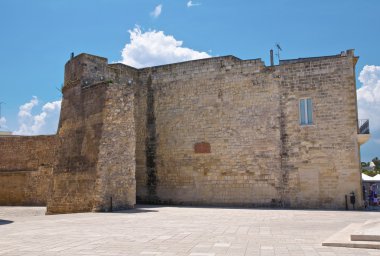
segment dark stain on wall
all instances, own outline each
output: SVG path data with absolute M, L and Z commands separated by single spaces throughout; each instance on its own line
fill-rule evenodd
M 156 163 L 156 141 L 157 143 L 156 134 L 156 121 L 154 105 L 154 91 L 152 85 L 152 79 L 150 75 L 147 82 L 147 121 L 146 123 L 147 127 L 146 150 L 146 157 L 147 177 L 148 201 L 157 201 L 157 197 L 156 192 L 158 180 L 157 178 Z

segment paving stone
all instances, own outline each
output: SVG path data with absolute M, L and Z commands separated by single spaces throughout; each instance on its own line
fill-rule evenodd
M 0 207 L 0 220 L 10 220 L 9 224 L 0 225 L 0 255 L 30 255 L 47 256 L 56 255 L 67 256 L 71 255 L 134 256 L 138 255 L 183 256 L 218 256 L 257 255 L 306 256 L 380 255 L 380 250 L 348 248 L 325 247 L 321 246 L 322 241 L 351 223 L 363 222 L 376 219 L 379 215 L 375 212 L 316 211 L 224 208 L 178 207 L 138 205 L 138 211 L 134 210 L 111 213 L 86 213 L 55 215 L 43 215 L 45 208 L 17 207 Z M 264 231 L 264 235 L 259 234 Z

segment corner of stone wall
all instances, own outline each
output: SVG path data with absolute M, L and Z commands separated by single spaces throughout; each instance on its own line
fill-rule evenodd
M 97 178 L 95 188 L 95 194 L 93 211 L 109 211 L 133 208 L 136 202 L 136 182 L 135 178 L 136 160 L 135 154 L 136 146 L 134 107 L 134 92 L 132 83 L 122 84 L 114 83 L 108 87 L 106 93 L 106 103 L 104 108 L 103 125 L 102 133 L 100 139 L 99 156 L 97 164 Z

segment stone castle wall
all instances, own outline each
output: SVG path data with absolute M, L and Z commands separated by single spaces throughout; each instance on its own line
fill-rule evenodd
M 150 96 L 154 99 L 151 108 L 154 113 L 155 134 L 148 131 L 147 120 L 140 122 L 137 157 L 140 164 L 137 169 L 138 198 L 143 201 L 195 204 L 261 205 L 276 204 L 281 200 L 278 190 L 281 172 L 280 163 L 279 102 L 278 86 L 273 77 L 273 69 L 265 67 L 261 60 L 243 61 L 233 57 L 222 57 L 143 70 L 141 79 L 147 100 L 140 103 L 141 116 L 148 111 Z M 155 155 L 153 160 L 155 164 L 149 171 L 146 162 L 147 145 L 143 141 L 155 136 Z M 210 148 L 209 152 L 197 152 L 196 145 L 203 143 Z
M 57 136 L 7 136 L 5 137 L 0 137 L 0 205 L 46 205 L 47 197 L 50 194 L 52 174 L 55 158 L 55 153 L 57 142 Z
M 340 55 L 288 61 L 274 67 L 265 67 L 260 60 L 242 61 L 233 57 L 224 57 L 144 69 L 140 77 L 142 85 L 138 88 L 139 100 L 136 108 L 139 112 L 137 124 L 137 197 L 143 202 L 197 204 L 278 206 L 312 208 L 345 208 L 344 196 L 353 191 L 361 199 L 359 163 L 359 147 L 357 141 L 357 116 L 354 66 L 356 61 L 352 51 Z M 299 99 L 306 97 L 313 99 L 314 124 L 310 126 L 299 126 Z M 209 149 L 204 152 L 197 151 L 197 146 L 204 144 Z
M 107 59 L 87 54 L 78 55 L 66 64 L 62 106 L 58 134 L 54 138 L 55 157 L 50 169 L 52 176 L 47 201 L 48 213 L 92 211 L 104 211 L 133 207 L 136 201 L 153 203 L 263 206 L 309 208 L 344 208 L 344 195 L 355 192 L 361 207 L 359 159 L 359 146 L 357 140 L 357 111 L 354 67 L 357 59 L 351 50 L 335 56 L 282 61 L 280 65 L 267 67 L 260 59 L 244 61 L 232 56 L 220 57 L 154 67 L 139 70 L 120 64 L 108 64 Z M 299 125 L 299 99 L 312 98 L 314 121 L 312 125 L 304 126 Z M 27 184 L 26 179 L 18 179 L 18 184 Z M 10 164 L 15 161 L 7 158 Z

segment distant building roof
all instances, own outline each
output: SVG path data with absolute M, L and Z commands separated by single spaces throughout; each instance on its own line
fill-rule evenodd
M 380 174 L 378 174 L 373 177 L 367 175 L 363 173 L 362 174 L 362 179 L 363 181 L 372 182 L 380 182 Z

